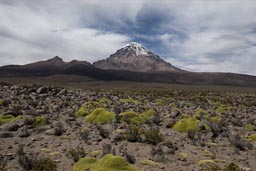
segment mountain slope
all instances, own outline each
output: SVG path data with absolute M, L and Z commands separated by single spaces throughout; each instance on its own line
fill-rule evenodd
M 205 73 L 183 72 L 138 72 L 122 70 L 105 70 L 94 67 L 90 63 L 81 61 L 77 61 L 65 62 L 61 59 L 56 57 L 46 61 L 42 61 L 26 65 L 12 65 L 0 67 L 0 78 L 3 77 L 47 77 L 61 74 L 67 76 L 67 78 L 72 75 L 85 76 L 91 78 L 95 80 L 114 81 L 125 81 L 148 82 L 171 83 L 179 84 L 198 85 L 225 85 L 248 86 L 256 86 L 256 77 L 247 75 L 227 73 Z M 64 79 L 66 77 L 61 77 Z
M 151 52 L 140 44 L 135 42 L 132 42 L 118 50 L 108 58 L 97 62 L 93 63 L 93 67 L 94 66 L 101 69 L 121 70 L 125 70 L 139 72 L 177 72 L 183 71 L 173 66 L 169 63 L 165 61 L 158 56 Z

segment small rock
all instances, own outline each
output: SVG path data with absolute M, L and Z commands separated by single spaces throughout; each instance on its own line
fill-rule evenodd
M 10 138 L 14 136 L 13 133 L 7 132 L 1 132 L 0 134 L 0 138 Z
M 45 87 L 39 87 L 36 92 L 39 94 L 42 94 L 47 93 L 47 88 Z
M 45 131 L 45 134 L 48 135 L 54 135 L 55 133 L 55 129 L 53 128 L 51 129 L 49 129 Z

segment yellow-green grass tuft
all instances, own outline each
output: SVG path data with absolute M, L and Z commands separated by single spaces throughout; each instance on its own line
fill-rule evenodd
M 197 118 L 191 117 L 187 117 L 189 118 L 184 118 L 178 121 L 174 124 L 172 128 L 177 131 L 180 132 L 195 131 L 195 132 L 199 131 L 199 127 L 198 126 L 199 120 L 195 119 Z
M 217 124 L 221 121 L 222 118 L 219 116 L 212 116 L 214 117 L 210 117 L 209 121 L 210 119 L 210 122 Z
M 141 102 L 137 100 L 131 99 L 120 99 L 120 102 L 123 103 L 129 103 L 137 105 L 142 103 Z
M 248 131 L 253 131 L 254 130 L 254 126 L 251 124 L 246 124 L 244 127 L 245 130 Z
M 110 112 L 103 108 L 96 108 L 92 113 L 86 116 L 85 121 L 86 122 L 91 122 L 97 124 L 99 124 L 106 123 L 115 119 L 115 114 L 112 112 Z
M 112 154 L 108 154 L 103 157 L 104 158 L 99 159 L 93 158 L 81 158 L 78 162 L 74 164 L 73 169 L 75 171 L 84 171 L 88 170 L 93 171 L 140 171 L 138 168 L 130 164 L 123 158 L 119 156 L 113 156 Z
M 256 134 L 252 134 L 247 138 L 250 140 L 256 143 Z
M 33 125 L 34 124 L 36 126 L 42 126 L 47 124 L 47 118 L 44 116 L 36 116 L 34 119 Z
M 22 119 L 24 117 L 22 116 L 18 116 L 16 117 L 10 114 L 6 115 L 0 116 L 0 123 L 4 124 L 7 123 L 11 123 L 17 121 L 18 119 Z
M 103 103 L 108 104 L 112 104 L 113 102 L 113 101 L 107 98 L 101 98 L 99 101 L 99 103 L 105 104 Z
M 119 115 L 120 116 L 122 121 L 130 122 L 134 124 L 140 124 L 144 123 L 148 121 L 154 117 L 156 113 L 154 110 L 146 110 L 148 111 L 143 112 L 145 113 L 139 114 L 135 112 L 130 111 L 124 112 Z
M 81 107 L 76 113 L 76 114 L 78 117 L 82 117 L 88 115 L 89 113 L 89 112 L 85 106 L 81 106 Z

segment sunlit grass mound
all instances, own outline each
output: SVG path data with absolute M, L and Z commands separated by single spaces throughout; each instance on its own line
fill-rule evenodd
M 108 104 L 112 104 L 113 102 L 113 101 L 107 98 L 101 98 L 99 101 L 99 103 L 104 104 L 102 103 Z
M 0 123 L 4 124 L 5 123 L 10 123 L 14 122 L 19 119 L 22 119 L 22 116 L 18 116 L 16 117 L 10 114 L 6 115 L 0 116 Z
M 140 171 L 138 168 L 130 164 L 123 158 L 119 156 L 113 156 L 112 154 L 108 154 L 103 157 L 104 158 L 99 159 L 93 158 L 81 158 L 78 162 L 74 164 L 73 169 L 75 171 L 88 171 L 86 170 L 95 171 Z
M 42 126 L 47 124 L 47 118 L 44 116 L 36 116 L 34 119 L 33 125 L 34 124 L 36 126 Z
M 92 122 L 98 124 L 105 123 L 111 121 L 115 119 L 115 114 L 112 112 L 110 112 L 103 108 L 98 108 L 96 109 L 90 114 L 86 116 L 85 121 L 86 122 Z
M 256 143 L 256 134 L 253 134 L 248 137 L 251 141 L 252 141 Z
M 86 108 L 85 106 L 81 106 L 81 107 L 76 113 L 76 114 L 78 117 L 82 117 L 88 115 L 89 113 L 89 112 Z
M 122 121 L 129 122 L 136 124 L 140 124 L 144 123 L 148 121 L 154 117 L 156 113 L 154 110 L 146 110 L 148 111 L 143 112 L 145 113 L 139 114 L 135 112 L 130 111 L 124 112 L 119 115 L 120 116 Z
M 200 117 L 207 119 L 209 118 L 208 112 L 205 110 L 201 108 L 198 108 L 195 113 L 195 116 L 194 117 L 198 118 L 202 118 Z
M 174 124 L 172 128 L 177 131 L 180 132 L 194 131 L 198 132 L 196 131 L 199 131 L 199 127 L 198 126 L 199 120 L 195 119 L 197 118 L 191 117 L 187 117 L 189 118 L 184 118 L 178 121 Z
M 0 106 L 3 105 L 4 101 L 3 99 L 0 99 Z

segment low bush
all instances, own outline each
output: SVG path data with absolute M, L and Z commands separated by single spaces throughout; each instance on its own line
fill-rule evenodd
M 101 124 L 109 122 L 115 119 L 115 114 L 112 112 L 110 112 L 103 108 L 96 108 L 92 113 L 86 116 L 85 121 L 86 122 L 91 122 L 97 124 Z
M 93 158 L 81 158 L 78 162 L 74 164 L 73 169 L 75 171 L 84 171 L 88 170 L 93 171 L 140 171 L 138 168 L 130 164 L 123 158 L 119 156 L 113 156 L 112 154 L 108 154 L 103 157 L 104 158 L 99 159 Z
M 20 155 L 18 159 L 18 162 L 23 169 L 27 171 L 57 171 L 57 166 L 50 158 L 40 157 L 36 157 L 38 156 L 33 154 L 31 155 L 27 155 L 23 154 L 25 155 Z
M 79 110 L 76 112 L 76 116 L 81 117 L 85 116 L 89 114 L 89 112 L 85 106 L 83 106 L 85 105 L 81 106 Z
M 145 132 L 144 134 L 145 136 L 145 142 L 153 145 L 157 145 L 159 143 L 163 142 L 164 140 L 163 136 L 158 129 L 154 129 L 154 128 L 150 130 Z
M 67 152 L 66 156 L 71 159 L 75 162 L 79 161 L 79 159 L 84 157 L 86 156 L 86 152 L 85 152 L 84 148 L 83 148 L 79 146 L 74 149 L 71 149 Z
M 188 118 L 184 118 L 175 123 L 172 128 L 177 131 L 180 132 L 186 132 L 190 130 L 196 132 L 200 130 L 198 126 L 199 120 L 195 119 L 197 118 L 191 117 L 186 117 Z

